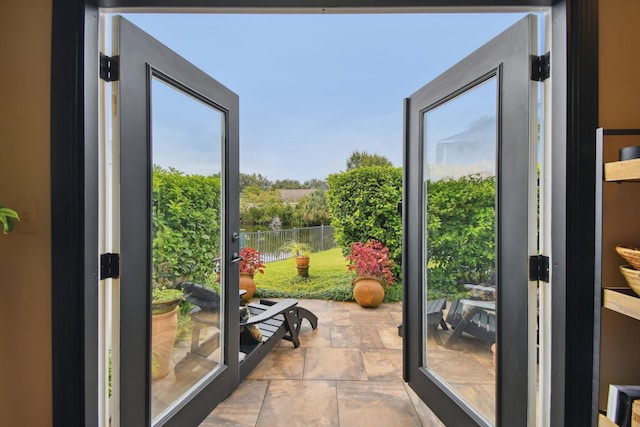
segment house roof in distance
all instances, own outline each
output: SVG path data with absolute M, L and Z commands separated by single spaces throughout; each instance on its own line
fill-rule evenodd
M 314 189 L 280 189 L 280 194 L 284 202 L 292 204 L 297 204 L 301 198 L 310 194 L 316 190 Z

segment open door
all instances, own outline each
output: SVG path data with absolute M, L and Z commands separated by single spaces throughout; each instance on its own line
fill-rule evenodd
M 113 17 L 113 57 L 107 62 L 118 65 L 104 71 L 113 81 L 113 174 L 111 195 L 114 250 L 120 254 L 120 274 L 114 285 L 112 324 L 114 329 L 110 355 L 114 370 L 111 399 L 117 402 L 111 414 L 111 425 L 132 426 L 167 425 L 196 425 L 238 385 L 238 268 L 231 265 L 238 260 L 239 244 L 238 184 L 239 174 L 238 128 L 239 103 L 238 96 L 122 17 Z M 178 288 L 186 280 L 208 285 L 219 298 L 207 313 L 190 316 L 188 307 L 177 320 L 177 309 L 169 304 L 158 317 L 152 307 L 152 290 L 159 287 Z
M 537 41 L 537 18 L 530 14 L 412 95 L 405 102 L 405 166 L 403 274 L 405 286 L 404 311 L 404 378 L 445 424 L 457 427 L 483 425 L 521 426 L 534 425 L 536 408 L 535 320 L 531 321 L 531 307 L 535 310 L 536 282 L 529 279 L 529 256 L 536 254 L 536 83 L 531 80 L 532 47 Z

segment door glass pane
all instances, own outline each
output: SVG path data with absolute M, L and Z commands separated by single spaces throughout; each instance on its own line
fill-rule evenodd
M 173 292 L 180 299 L 178 307 L 171 303 L 172 297 L 163 305 L 156 302 L 152 303 L 151 396 L 151 411 L 154 419 L 178 402 L 197 384 L 221 367 L 223 363 L 221 298 L 220 279 L 217 266 L 221 251 L 222 209 L 222 154 L 224 139 L 224 113 L 155 77 L 152 81 L 151 125 L 153 166 L 152 233 L 153 238 L 152 283 L 154 300 L 162 298 L 162 294 Z M 191 284 L 203 285 L 195 291 Z
M 423 179 L 425 207 L 424 217 L 425 237 L 424 245 L 425 287 L 425 356 L 424 365 L 482 416 L 493 423 L 495 419 L 495 405 L 496 371 L 492 349 L 496 339 L 496 213 L 497 93 L 497 78 L 494 76 L 423 114 L 424 175 Z

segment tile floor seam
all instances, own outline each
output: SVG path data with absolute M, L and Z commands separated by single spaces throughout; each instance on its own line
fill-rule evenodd
M 260 404 L 260 409 L 258 412 L 258 416 L 257 416 L 255 421 L 254 426 L 255 427 L 257 426 L 260 419 L 261 414 L 262 414 L 265 402 L 268 395 L 272 380 L 268 379 L 270 380 L 267 380 L 267 386 L 265 390 L 265 392 L 262 398 L 262 400 Z
M 424 423 L 413 400 L 410 395 L 406 388 L 405 383 L 404 381 L 401 381 L 401 385 L 403 386 L 404 391 L 407 396 L 408 400 L 412 407 L 417 419 L 419 420 L 421 425 L 424 426 Z
M 336 404 L 337 422 L 337 426 L 339 427 L 341 426 L 340 419 L 340 408 L 338 392 L 338 387 L 340 382 L 343 382 L 340 380 L 335 380 L 335 384 Z

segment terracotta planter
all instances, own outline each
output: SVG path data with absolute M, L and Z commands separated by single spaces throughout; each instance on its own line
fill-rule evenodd
M 308 274 L 309 268 L 309 266 L 298 266 L 297 269 L 298 271 L 298 275 L 302 277 L 308 277 L 309 273 Z
M 179 307 L 177 306 L 172 310 L 165 313 L 152 315 L 152 379 L 157 379 L 165 377 L 169 374 L 171 366 L 172 354 L 177 331 L 178 318 L 177 315 Z
M 374 277 L 368 276 L 362 276 L 355 279 L 353 291 L 354 298 L 359 305 L 366 308 L 374 308 L 379 306 L 382 302 L 385 294 L 384 289 L 380 280 Z
M 295 260 L 296 264 L 297 267 L 301 267 L 308 266 L 309 264 L 310 257 L 308 256 L 296 256 Z
M 256 284 L 251 274 L 244 272 L 240 272 L 239 288 L 248 291 L 243 295 L 242 300 L 246 302 L 251 299 L 255 292 L 256 288 Z

